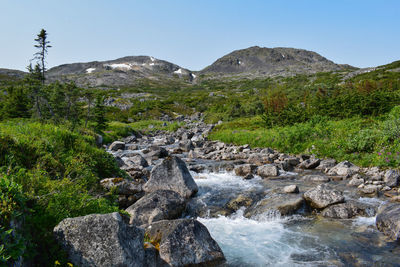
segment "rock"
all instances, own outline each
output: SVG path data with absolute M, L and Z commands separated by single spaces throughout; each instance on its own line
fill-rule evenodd
M 343 203 L 330 206 L 324 209 L 321 214 L 324 217 L 340 219 L 347 219 L 352 218 L 356 216 L 373 216 L 375 212 L 373 208 L 363 204 L 355 202 L 351 202 Z
M 122 218 L 118 212 L 107 214 L 93 214 L 81 217 L 63 219 L 54 229 L 54 233 L 57 240 L 66 251 L 71 262 L 77 266 L 135 266 L 140 267 L 144 266 L 144 253 L 143 244 L 144 234 L 142 230 L 133 226 L 128 225 Z
M 236 211 L 241 207 L 249 207 L 253 202 L 252 198 L 244 195 L 239 195 L 237 198 L 230 200 L 226 206 L 226 207 L 232 211 Z
M 144 192 L 140 192 L 133 195 L 118 195 L 118 202 L 119 206 L 121 209 L 125 209 L 132 205 L 133 204 L 138 200 L 144 196 L 145 194 Z
M 146 159 L 147 158 L 150 158 L 155 159 L 164 158 L 168 156 L 168 153 L 166 149 L 162 147 L 155 145 L 154 145 L 149 148 L 149 152 L 145 154 Z
M 329 170 L 328 174 L 330 175 L 349 176 L 350 176 L 358 172 L 359 172 L 360 168 L 357 166 L 348 161 L 345 161 L 341 162 Z
M 372 197 L 378 196 L 378 192 L 380 188 L 382 188 L 383 187 L 379 185 L 375 185 L 369 184 L 363 187 L 358 189 L 358 192 L 361 196 Z
M 288 163 L 291 166 L 296 166 L 300 163 L 300 159 L 295 157 L 288 157 L 290 158 L 286 158 L 284 161 Z
M 320 164 L 316 167 L 316 169 L 325 170 L 329 169 L 335 166 L 337 162 L 335 161 L 337 160 L 331 159 L 324 159 L 326 160 L 321 160 Z
M 124 159 L 126 158 L 123 158 L 126 165 L 127 164 L 129 166 L 133 165 L 134 166 L 139 166 L 145 168 L 149 166 L 148 163 L 145 158 L 144 158 L 140 155 L 138 154 L 131 157 Z
M 304 195 L 305 200 L 307 201 L 312 208 L 321 209 L 326 208 L 327 206 L 335 204 L 344 202 L 344 198 L 341 192 L 336 190 L 332 189 L 325 184 L 321 184 L 316 187 L 305 192 Z
M 365 182 L 365 180 L 363 179 L 361 175 L 357 174 L 355 174 L 349 182 L 348 185 L 351 186 L 355 186 L 357 187 Z
M 259 166 L 263 165 L 266 161 L 267 162 L 266 158 L 263 155 L 259 154 L 251 154 L 248 158 L 247 162 L 250 164 L 256 165 Z
M 173 191 L 167 190 L 157 190 L 157 191 L 147 194 L 125 210 L 131 215 L 130 224 L 140 225 L 149 224 L 156 221 L 165 220 L 175 219 L 179 218 L 185 209 L 186 205 L 185 199 L 177 193 Z
M 149 181 L 143 186 L 144 192 L 153 192 L 157 190 L 170 190 L 174 191 L 178 193 L 182 196 L 188 198 L 195 194 L 198 190 L 198 188 L 186 165 L 180 158 L 173 156 L 165 159 L 160 163 L 153 168 L 151 172 Z
M 248 180 L 255 178 L 254 177 L 254 175 L 252 174 L 247 174 L 247 175 L 243 177 L 243 179 Z
M 257 167 L 256 165 L 248 164 L 244 164 L 242 165 L 236 166 L 234 169 L 235 174 L 239 176 L 245 176 L 253 173 L 254 171 Z
M 387 170 L 384 176 L 384 177 L 383 181 L 385 182 L 387 186 L 392 187 L 397 187 L 395 186 L 399 185 L 400 175 L 399 171 L 391 170 Z
M 134 194 L 142 192 L 142 184 L 138 182 L 134 181 L 132 181 L 122 178 L 107 178 L 102 180 L 101 179 L 100 183 L 103 188 L 107 190 L 112 190 L 110 189 L 115 188 L 117 189 L 117 193 L 123 195 L 134 195 Z
M 125 143 L 120 141 L 115 141 L 109 146 L 109 150 L 114 151 L 116 151 L 120 149 L 124 150 L 125 148 Z
M 298 210 L 303 206 L 304 200 L 302 196 L 295 195 L 289 194 L 284 194 L 261 200 L 247 209 L 245 212 L 244 216 L 248 218 L 256 216 L 261 216 L 264 214 L 270 214 L 271 212 L 273 215 L 276 210 L 283 216 L 294 214 Z
M 188 152 L 194 149 L 194 148 L 193 144 L 191 140 L 189 140 L 185 142 L 180 144 L 180 148 L 183 150 L 181 151 Z
M 395 241 L 400 239 L 400 204 L 398 203 L 391 203 L 386 205 L 379 209 L 376 219 L 376 224 L 377 228 L 391 239 Z
M 323 182 L 323 183 L 331 181 L 330 180 L 330 178 L 326 176 L 320 175 L 306 175 L 302 177 L 305 181 L 318 182 Z
M 206 227 L 195 219 L 178 219 L 180 220 L 166 221 L 160 221 L 152 224 L 146 228 L 146 233 L 152 240 L 156 240 L 159 244 L 160 250 L 159 249 L 160 258 L 169 264 L 169 266 L 215 266 L 225 261 L 224 255 L 217 243 L 210 235 Z
M 284 192 L 287 193 L 299 193 L 299 189 L 297 185 L 287 185 L 289 186 L 285 186 L 283 189 Z
M 320 163 L 320 159 L 306 159 L 308 160 L 304 160 L 298 167 L 304 169 L 313 169 L 317 167 Z
M 265 164 L 267 165 L 259 166 L 257 169 L 257 174 L 263 178 L 274 176 L 278 176 L 279 175 L 279 171 L 278 169 L 275 165 L 271 164 Z

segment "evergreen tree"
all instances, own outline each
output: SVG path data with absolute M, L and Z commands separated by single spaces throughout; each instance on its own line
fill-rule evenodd
M 3 102 L 2 109 L 2 116 L 0 117 L 7 118 L 29 118 L 31 115 L 30 109 L 31 109 L 30 99 L 27 96 L 26 89 L 22 86 L 11 86 L 6 90 L 7 96 Z
M 52 47 L 53 46 L 49 45 L 50 41 L 47 40 L 47 34 L 46 30 L 42 29 L 35 40 L 38 44 L 34 45 L 39 50 L 38 52 L 34 54 L 34 59 L 36 59 L 38 63 L 39 69 L 40 67 L 41 79 L 41 80 L 44 85 L 45 77 L 45 71 L 47 70 L 46 66 L 46 62 L 45 60 L 48 52 L 48 48 Z
M 102 132 L 106 127 L 105 109 L 104 102 L 104 97 L 100 96 L 97 96 L 96 98 L 95 105 L 93 109 L 93 114 L 94 114 L 93 118 L 95 125 L 94 125 L 96 133 L 97 132 Z

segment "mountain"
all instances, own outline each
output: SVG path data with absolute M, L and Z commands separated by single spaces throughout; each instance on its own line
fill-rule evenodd
M 277 47 L 279 48 L 264 48 L 256 46 L 245 49 L 237 50 L 232 52 L 218 59 L 211 65 L 200 71 L 199 73 L 204 75 L 211 76 L 217 75 L 218 76 L 246 75 L 257 76 L 289 76 L 302 73 L 311 74 L 309 73 L 346 70 L 355 68 L 348 65 L 339 65 L 314 52 L 301 49 Z
M 25 75 L 27 73 L 22 71 L 10 69 L 0 68 L 0 81 L 3 80 L 14 80 L 23 78 Z
M 180 79 L 191 81 L 195 76 L 192 72 L 177 65 L 166 61 L 157 59 L 149 56 L 130 56 L 108 61 L 96 61 L 84 63 L 79 63 L 65 64 L 49 69 L 47 73 L 47 77 L 49 81 L 53 81 L 58 80 L 63 82 L 74 81 L 80 86 L 126 86 L 131 85 L 143 78 L 155 80 Z

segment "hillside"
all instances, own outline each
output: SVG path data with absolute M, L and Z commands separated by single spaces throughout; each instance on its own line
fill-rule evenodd
M 84 63 L 80 63 L 64 64 L 50 69 L 47 74 L 50 81 L 58 80 L 63 82 L 74 81 L 78 86 L 123 86 L 135 84 L 140 79 L 160 80 L 179 79 L 190 81 L 195 77 L 190 71 L 175 64 L 148 56 L 130 56 L 108 61 L 96 61 Z
M 212 64 L 201 71 L 199 73 L 211 76 L 216 75 L 222 76 L 239 75 L 249 75 L 258 77 L 265 76 L 292 76 L 296 74 L 308 74 L 320 72 L 350 70 L 355 68 L 348 65 L 339 65 L 314 52 L 301 49 L 289 48 L 264 48 L 256 46 L 245 49 L 237 50 L 232 52 L 219 59 Z

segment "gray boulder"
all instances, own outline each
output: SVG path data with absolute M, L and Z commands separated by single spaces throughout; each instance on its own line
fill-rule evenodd
M 120 141 L 114 141 L 109 147 L 110 150 L 112 151 L 116 151 L 120 149 L 124 150 L 125 148 L 125 143 Z
M 351 186 L 357 186 L 357 187 L 365 182 L 364 178 L 359 174 L 355 174 L 349 182 L 348 185 Z
M 350 176 L 358 172 L 359 172 L 360 168 L 352 163 L 348 161 L 343 161 L 338 164 L 330 169 L 328 173 L 330 175 L 346 176 Z
M 153 168 L 151 172 L 149 181 L 143 186 L 144 192 L 153 192 L 157 190 L 170 190 L 174 191 L 178 193 L 183 197 L 188 198 L 195 194 L 198 190 L 198 188 L 186 165 L 180 158 L 173 156 L 165 159 L 160 163 Z
M 147 158 L 155 159 L 164 158 L 168 156 L 168 151 L 164 148 L 156 145 L 152 145 L 154 146 L 151 146 L 145 155 L 146 159 Z
M 103 188 L 107 190 L 112 190 L 110 189 L 115 188 L 117 189 L 117 193 L 121 195 L 134 195 L 134 194 L 142 192 L 142 184 L 136 181 L 133 181 L 121 178 L 108 178 L 101 180 L 100 183 Z
M 289 186 L 285 186 L 283 189 L 284 192 L 287 193 L 299 193 L 299 189 L 297 185 L 287 185 Z
M 344 197 L 342 194 L 342 192 L 332 189 L 325 184 L 321 184 L 316 187 L 312 189 L 311 189 L 304 193 L 304 198 L 309 204 L 312 208 L 321 209 L 326 208 L 327 206 L 335 204 L 344 202 Z
M 305 160 L 301 163 L 300 163 L 298 167 L 304 169 L 313 169 L 317 167 L 320 163 L 320 159 L 309 159 Z
M 125 210 L 131 215 L 130 224 L 140 225 L 149 224 L 156 221 L 165 220 L 176 219 L 180 217 L 186 206 L 186 200 L 177 193 L 173 191 L 167 190 L 157 190 L 157 191 L 147 194 Z
M 399 171 L 391 170 L 387 170 L 384 176 L 384 182 L 385 182 L 387 186 L 391 187 L 395 187 L 395 186 L 399 185 L 400 175 Z
M 261 215 L 267 213 L 278 211 L 280 215 L 284 216 L 293 214 L 303 206 L 304 200 L 302 196 L 295 195 L 291 194 L 285 194 L 261 200 L 250 207 L 246 210 L 244 216 L 248 218 Z
M 144 235 L 143 230 L 127 224 L 122 218 L 118 212 L 107 214 L 94 214 L 81 217 L 63 219 L 54 229 L 54 233 L 57 240 L 67 252 L 70 260 L 74 265 L 79 266 L 135 266 L 140 267 L 144 266 L 144 254 L 143 243 Z
M 395 241 L 400 239 L 400 204 L 398 203 L 391 203 L 386 205 L 379 209 L 376 219 L 376 224 L 377 228 L 391 239 Z
M 244 164 L 242 165 L 236 166 L 234 170 L 235 174 L 239 176 L 246 176 L 253 173 L 253 172 L 257 167 L 256 165 L 248 164 Z
M 277 176 L 279 175 L 279 171 L 277 167 L 275 165 L 271 164 L 265 164 L 267 165 L 259 166 L 257 169 L 257 174 L 260 176 L 264 178 L 269 177 Z
M 375 212 L 373 208 L 363 204 L 352 201 L 351 202 L 343 203 L 330 206 L 324 209 L 321 214 L 322 216 L 330 218 L 343 219 L 347 219 L 352 218 L 358 216 L 373 216 Z
M 326 160 L 321 160 L 319 165 L 316 168 L 316 169 L 325 170 L 329 169 L 335 166 L 337 162 L 336 161 L 335 159 L 324 159 Z
M 206 227 L 195 219 L 178 219 L 180 220 L 166 221 L 161 221 L 151 224 L 146 230 L 146 234 L 153 240 L 159 243 L 160 251 L 159 249 L 160 258 L 169 264 L 169 266 L 214 266 L 226 261 L 223 253 L 216 241 L 210 235 Z
M 330 178 L 326 176 L 320 175 L 306 175 L 302 177 L 306 181 L 316 182 L 320 182 L 323 183 L 331 181 L 330 180 Z
M 148 163 L 145 158 L 138 154 L 137 154 L 127 158 L 124 157 L 123 159 L 126 165 L 127 164 L 129 166 L 133 166 L 142 167 L 144 168 L 149 166 Z

